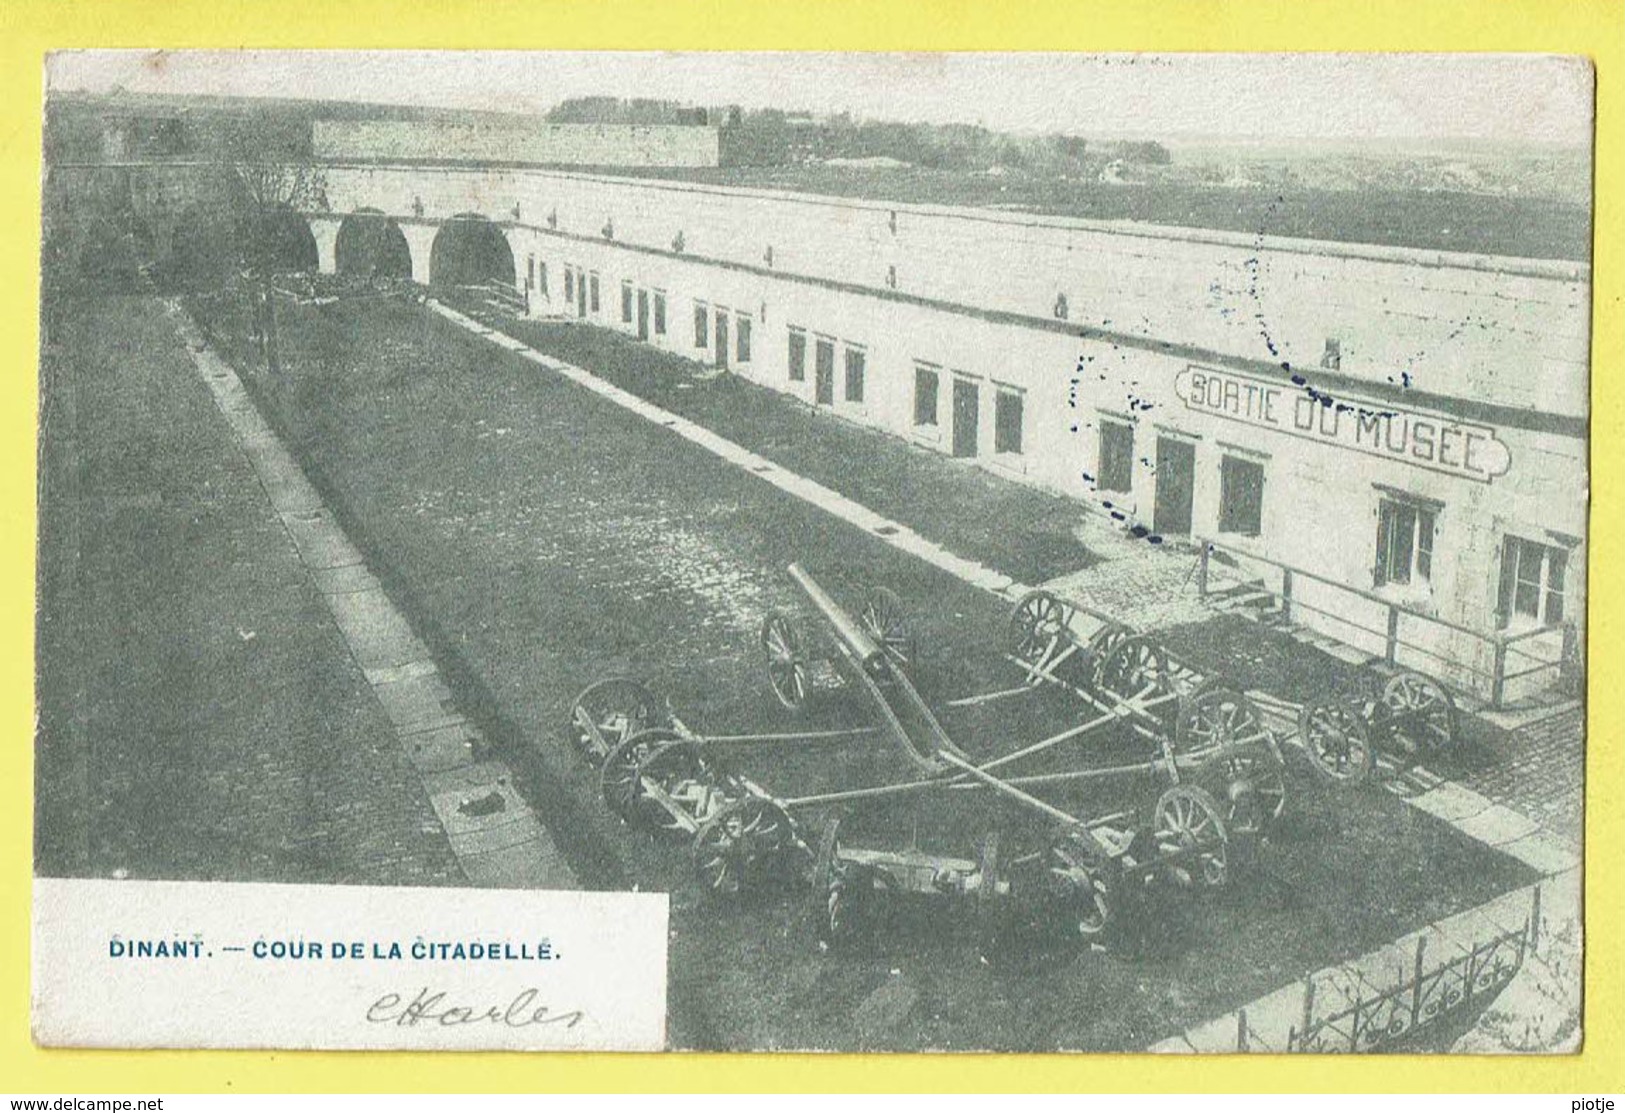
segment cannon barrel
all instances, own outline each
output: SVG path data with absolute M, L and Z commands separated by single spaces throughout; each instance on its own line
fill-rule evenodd
M 866 666 L 884 653 L 879 643 L 848 613 L 798 564 L 792 563 L 787 572 L 823 616 L 844 648 L 860 663 Z

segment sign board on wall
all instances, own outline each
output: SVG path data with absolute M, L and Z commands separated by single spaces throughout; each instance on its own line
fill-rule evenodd
M 1186 408 L 1431 470 L 1486 483 L 1510 470 L 1510 449 L 1490 427 L 1460 422 L 1452 418 L 1344 396 L 1334 397 L 1307 387 L 1189 364 L 1176 378 L 1175 389 Z

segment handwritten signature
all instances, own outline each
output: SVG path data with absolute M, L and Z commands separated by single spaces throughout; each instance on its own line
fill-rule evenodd
M 469 1005 L 449 1002 L 445 991 L 423 987 L 409 1002 L 399 993 L 388 993 L 374 1001 L 367 1011 L 365 1020 L 374 1024 L 390 1024 L 406 1028 L 422 1025 L 452 1027 L 480 1024 L 491 1024 L 511 1028 L 551 1025 L 572 1028 L 585 1017 L 581 1010 L 555 1010 L 550 1006 L 536 1004 L 538 991 L 532 987 L 522 990 L 505 1005 Z

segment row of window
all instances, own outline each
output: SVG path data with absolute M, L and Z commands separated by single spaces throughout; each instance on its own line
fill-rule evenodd
M 1566 548 L 1509 534 L 1503 537 L 1496 609 L 1497 626 L 1532 624 L 1551 626 L 1561 625 L 1565 616 L 1565 584 L 1569 554 Z M 1377 555 L 1373 578 L 1378 587 L 1393 584 L 1424 588 L 1431 584 L 1436 519 L 1442 504 L 1398 494 L 1381 498 L 1378 510 Z
M 734 361 L 745 365 L 752 360 L 752 319 L 749 314 L 697 301 L 694 306 L 694 348 L 710 354 L 717 367 L 729 367 L 730 351 Z
M 621 286 L 620 320 L 624 324 L 635 325 L 640 339 L 667 334 L 667 293 L 663 290 L 636 286 L 631 280 L 623 280 Z M 564 301 L 574 309 L 579 318 L 601 313 L 601 277 L 598 271 L 589 271 L 577 265 L 567 262 L 562 265 Z M 527 287 L 546 297 L 550 297 L 546 263 L 530 255 L 527 268 Z
M 1435 533 L 1442 504 L 1394 491 L 1378 499 L 1373 585 L 1423 591 L 1431 585 Z M 1529 621 L 1555 626 L 1563 621 L 1568 550 L 1508 534 L 1503 540 L 1497 610 L 1499 625 Z M 946 423 L 953 456 L 978 456 L 982 382 L 971 376 L 919 361 L 914 368 L 913 426 L 918 431 L 940 436 Z M 791 383 L 807 382 L 810 340 L 815 404 L 835 405 L 838 355 L 840 396 L 848 404 L 863 405 L 866 391 L 867 351 L 863 345 L 792 326 L 788 328 L 787 369 Z M 1194 445 L 1178 435 L 1159 434 L 1155 443 L 1153 529 L 1174 536 L 1191 532 L 1195 460 Z M 1266 465 L 1238 448 L 1220 456 L 1218 524 L 1219 533 L 1255 537 L 1261 535 Z M 752 315 L 695 301 L 693 344 L 719 367 L 752 361 Z M 1136 462 L 1135 425 L 1103 417 L 1098 424 L 1097 490 L 1106 493 L 1131 493 Z M 1019 387 L 994 382 L 994 454 L 1019 456 L 1024 451 L 1024 395 Z M 622 281 L 620 322 L 636 326 L 639 338 L 667 334 L 667 293 Z M 566 262 L 563 267 L 564 298 L 583 316 L 600 313 L 600 274 Z M 530 256 L 526 286 L 548 296 L 547 263 Z M 950 387 L 946 408 L 942 396 L 945 383 Z
M 866 392 L 867 352 L 863 345 L 820 334 L 812 334 L 815 403 L 833 407 L 837 389 L 837 348 L 840 353 L 840 394 L 847 404 L 864 405 Z M 693 346 L 719 367 L 752 361 L 753 320 L 750 314 L 696 300 L 693 319 Z M 640 339 L 667 334 L 667 292 L 638 287 L 630 280 L 621 281 L 620 321 L 625 325 L 635 325 Z M 979 386 L 974 380 L 955 374 L 952 453 L 961 456 L 978 456 Z M 1019 455 L 1023 450 L 1024 401 L 1018 388 L 999 385 L 995 395 L 994 450 L 996 454 Z M 601 312 L 601 275 L 567 262 L 563 266 L 564 299 L 583 317 Z M 915 426 L 920 429 L 937 428 L 942 370 L 931 365 L 918 364 L 915 373 Z M 792 325 L 788 331 L 788 371 L 791 382 L 806 382 L 809 333 Z M 527 287 L 549 296 L 546 263 L 531 255 L 527 267 Z
M 867 363 L 866 349 L 858 343 L 839 341 L 833 337 L 813 334 L 814 401 L 818 404 L 834 406 L 836 390 L 836 350 L 839 343 L 843 354 L 843 398 L 847 403 L 864 404 Z M 787 363 L 789 380 L 798 383 L 806 382 L 808 334 L 802 327 L 790 326 L 788 333 Z
M 730 362 L 749 363 L 752 358 L 752 320 L 749 314 L 696 301 L 694 311 L 694 346 L 712 355 L 717 366 L 726 367 Z M 634 326 L 640 339 L 666 335 L 667 331 L 667 291 L 638 286 L 630 279 L 621 282 L 620 318 L 621 324 Z M 598 315 L 601 311 L 601 275 L 566 262 L 563 266 L 563 293 L 565 302 L 573 306 L 578 316 Z M 549 297 L 546 263 L 531 255 L 527 265 L 527 288 Z
M 576 265 L 566 263 L 563 268 L 564 284 L 564 301 L 576 306 L 578 316 L 600 313 L 600 277 L 598 272 L 594 271 L 589 272 Z
M 959 373 L 951 373 L 951 452 L 957 456 L 975 456 L 979 453 L 981 384 L 975 378 Z M 1023 451 L 1024 395 L 1020 389 L 1006 384 L 995 384 L 994 403 L 994 452 L 998 455 L 1020 455 Z M 917 430 L 941 430 L 940 399 L 944 369 L 924 362 L 915 365 L 913 422 Z
M 1437 521 L 1444 504 L 1400 492 L 1384 492 L 1378 500 L 1373 586 L 1423 592 L 1431 587 Z M 1501 627 L 1525 620 L 1553 626 L 1563 622 L 1567 549 L 1510 535 L 1503 542 L 1497 612 Z M 1219 533 L 1257 537 L 1261 532 L 1265 476 L 1263 462 L 1228 452 L 1221 457 L 1218 526 Z M 1194 474 L 1181 474 L 1181 461 L 1194 465 L 1194 450 L 1187 444 L 1170 453 L 1170 438 L 1158 437 L 1154 528 L 1160 533 L 1189 533 Z M 1131 490 L 1134 461 L 1134 427 L 1126 422 L 1103 420 L 1100 424 L 1100 452 L 1096 485 L 1104 492 L 1127 492 Z
M 837 381 L 837 349 L 841 357 L 841 391 L 844 402 L 860 406 L 865 402 L 868 353 L 864 345 L 816 333 L 810 334 L 812 350 L 813 398 L 816 405 L 835 405 Z M 979 454 L 980 416 L 980 384 L 969 376 L 953 374 L 952 454 L 971 458 Z M 1018 388 L 998 385 L 995 396 L 994 447 L 997 454 L 1018 455 L 1023 451 L 1024 397 Z M 943 369 L 927 363 L 915 364 L 913 423 L 917 430 L 938 432 Z M 809 334 L 803 327 L 788 327 L 787 372 L 791 383 L 807 382 Z
M 665 335 L 667 330 L 666 292 L 660 288 L 653 289 L 635 286 L 631 280 L 623 280 L 621 288 L 621 320 L 623 324 L 635 325 L 639 339 L 647 339 L 652 335 Z
M 1195 452 L 1193 444 L 1176 434 L 1161 434 L 1156 439 L 1154 471 L 1156 477 L 1153 528 L 1158 534 L 1187 534 L 1191 531 L 1195 485 Z M 1262 531 L 1264 464 L 1238 448 L 1221 456 L 1218 527 L 1220 533 L 1257 537 Z M 1108 494 L 1132 492 L 1136 459 L 1135 427 L 1128 422 L 1102 418 L 1098 424 L 1098 457 L 1094 479 L 1097 490 Z

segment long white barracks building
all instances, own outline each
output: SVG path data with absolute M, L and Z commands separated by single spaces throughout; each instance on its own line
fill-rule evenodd
M 1510 700 L 1576 676 L 1584 632 L 1590 282 L 1585 263 L 1477 256 L 853 199 L 558 171 L 369 163 L 327 165 L 325 209 L 309 215 L 323 269 L 344 268 L 354 229 L 381 221 L 401 267 L 426 283 L 481 256 L 481 239 L 507 245 L 490 273 L 517 286 L 531 315 L 574 315 L 799 397 L 809 405 L 1117 513 L 1167 544 L 1212 545 L 1213 573 L 1260 581 L 1295 621 L 1441 677 L 1485 699 Z

